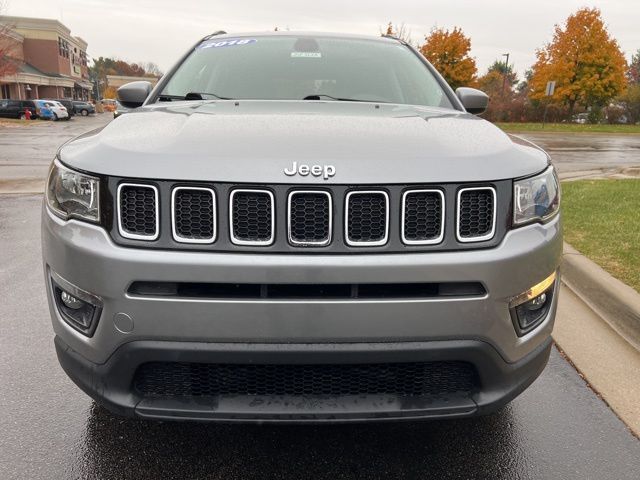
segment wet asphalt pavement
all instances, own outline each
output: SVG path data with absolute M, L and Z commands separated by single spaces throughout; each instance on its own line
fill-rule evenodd
M 633 135 L 619 134 L 615 135 L 597 134 L 575 134 L 537 133 L 518 134 L 519 135 L 543 147 L 551 156 L 560 174 L 568 174 L 572 172 L 599 169 L 619 169 L 633 166 L 640 167 L 640 135 Z
M 59 145 L 68 140 L 87 131 L 100 127 L 112 120 L 112 114 L 106 113 L 83 117 L 74 117 L 70 121 L 50 122 L 37 121 L 32 127 L 0 127 L 0 191 L 40 192 L 42 188 L 42 180 L 45 176 L 49 165 Z M 517 134 L 547 149 L 550 154 L 560 174 L 565 176 L 588 170 L 618 170 L 634 166 L 640 168 L 640 135 L 572 134 L 544 133 L 531 133 Z M 18 187 L 6 189 L 7 184 Z
M 549 365 L 540 378 L 514 402 L 497 414 L 476 419 L 406 424 L 319 426 L 254 426 L 151 422 L 120 419 L 98 407 L 64 375 L 55 356 L 51 326 L 46 305 L 40 256 L 39 223 L 41 195 L 0 195 L 0 479 L 24 479 L 293 478 L 369 478 L 562 479 L 640 479 L 640 445 L 614 413 L 593 393 L 569 363 L 554 349 Z M 29 128 L 30 148 L 38 152 L 31 166 L 12 167 L 14 174 L 45 167 L 64 138 L 90 125 L 79 118 L 67 124 Z M 0 181 L 4 168 L 22 141 L 0 128 Z M 577 163 L 584 155 L 574 153 L 565 160 L 555 157 L 560 166 Z M 607 156 L 588 154 L 596 164 Z M 640 136 L 621 141 L 640 144 Z M 97 125 L 106 117 L 89 119 Z

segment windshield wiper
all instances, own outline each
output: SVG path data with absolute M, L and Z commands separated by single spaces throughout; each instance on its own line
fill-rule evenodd
M 320 100 L 324 98 L 330 99 L 336 101 L 357 102 L 380 103 L 389 103 L 384 101 L 379 101 L 360 99 L 340 98 L 325 94 L 314 94 L 303 97 L 303 100 Z
M 220 96 L 213 93 L 197 92 L 190 92 L 185 95 L 184 100 L 204 100 L 205 96 L 209 96 L 222 100 L 233 100 L 233 98 Z
M 184 101 L 197 100 L 205 100 L 204 96 L 210 96 L 222 100 L 234 100 L 231 98 L 218 96 L 218 95 L 211 93 L 189 92 L 185 96 L 162 94 L 160 94 L 158 98 L 160 102 L 161 101 L 186 100 Z

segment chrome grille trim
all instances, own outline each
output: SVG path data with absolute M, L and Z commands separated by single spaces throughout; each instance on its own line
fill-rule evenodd
M 361 246 L 379 246 L 384 245 L 387 243 L 389 236 L 389 196 L 387 192 L 383 190 L 355 190 L 347 193 L 345 197 L 345 207 L 344 230 L 345 241 L 347 245 L 356 247 Z M 382 194 L 385 198 L 385 234 L 382 239 L 375 241 L 354 241 L 349 238 L 349 201 L 351 196 L 360 195 L 365 195 L 367 194 Z
M 149 184 L 129 183 L 122 183 L 118 185 L 117 192 L 117 202 L 118 232 L 122 237 L 130 239 L 138 240 L 153 241 L 158 239 L 160 231 L 160 218 L 159 195 L 158 187 Z M 121 190 L 125 187 L 147 188 L 153 190 L 155 202 L 155 230 L 153 235 L 148 235 L 134 234 L 126 231 L 122 224 L 121 197 Z
M 329 192 L 320 190 L 293 190 L 288 194 L 287 201 L 287 229 L 288 239 L 291 244 L 297 246 L 325 246 L 331 243 L 333 223 L 333 207 L 332 196 Z M 328 199 L 329 222 L 328 229 L 328 235 L 326 239 L 321 241 L 303 241 L 303 242 L 296 240 L 292 237 L 291 224 L 291 204 L 293 196 L 298 194 L 316 194 L 325 195 Z
M 181 243 L 204 244 L 210 244 L 215 242 L 217 235 L 217 208 L 216 195 L 213 189 L 202 187 L 192 187 L 178 186 L 173 189 L 171 197 L 171 213 L 172 233 L 174 240 Z M 213 234 L 211 238 L 196 239 L 186 238 L 179 235 L 176 226 L 176 208 L 175 201 L 176 193 L 183 190 L 192 191 L 205 191 L 210 193 L 212 198 L 212 205 L 213 213 L 212 218 Z
M 268 246 L 274 243 L 275 235 L 275 199 L 273 194 L 270 190 L 262 189 L 235 189 L 231 191 L 229 199 L 229 227 L 231 240 L 235 245 L 258 246 Z M 237 193 L 260 193 L 269 195 L 271 206 L 271 235 L 268 240 L 252 241 L 244 240 L 236 238 L 234 233 L 233 218 L 234 198 Z
M 464 243 L 478 242 L 490 240 L 494 237 L 496 229 L 497 201 L 497 196 L 495 188 L 488 186 L 482 187 L 472 187 L 460 189 L 457 194 L 456 227 L 456 238 L 459 242 Z M 491 191 L 493 199 L 492 220 L 492 227 L 490 232 L 482 236 L 466 237 L 461 237 L 460 232 L 461 198 L 462 193 L 468 191 L 481 191 L 486 190 Z
M 443 191 L 438 189 L 414 189 L 410 190 L 407 190 L 403 193 L 401 203 L 401 216 L 400 220 L 401 224 L 401 238 L 402 242 L 408 245 L 431 245 L 440 243 L 444 238 L 445 224 L 446 212 L 445 197 Z M 438 236 L 434 239 L 420 240 L 407 240 L 405 234 L 405 221 L 406 199 L 408 195 L 414 193 L 436 193 L 440 195 L 441 202 L 440 231 Z

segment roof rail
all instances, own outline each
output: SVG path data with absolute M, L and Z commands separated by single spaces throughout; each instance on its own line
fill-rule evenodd
M 402 39 L 394 35 L 385 33 L 381 35 L 382 37 L 392 39 L 404 44 L 406 44 L 406 42 Z
M 227 34 L 227 32 L 223 30 L 219 30 L 214 32 L 213 33 L 206 36 L 203 40 L 209 39 L 209 38 L 220 35 Z

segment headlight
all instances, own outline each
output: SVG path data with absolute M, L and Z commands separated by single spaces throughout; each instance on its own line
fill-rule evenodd
M 514 225 L 518 226 L 536 221 L 544 221 L 552 217 L 559 211 L 560 203 L 560 190 L 559 183 L 554 168 L 550 167 L 541 174 L 537 176 L 515 181 L 514 184 Z
M 46 196 L 47 205 L 55 214 L 64 219 L 79 218 L 99 223 L 100 219 L 99 200 L 99 179 L 70 169 L 64 166 L 56 159 L 51 166 L 47 183 Z

